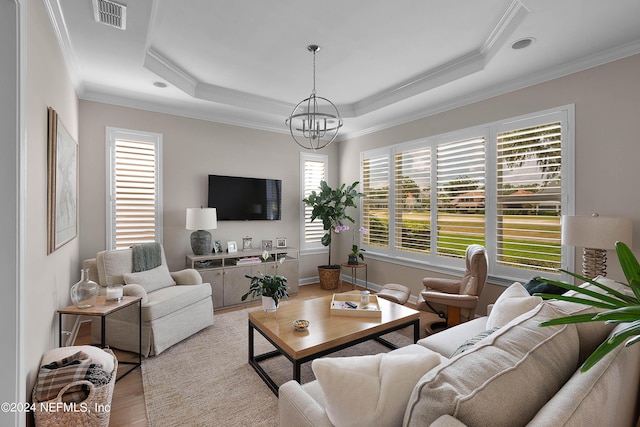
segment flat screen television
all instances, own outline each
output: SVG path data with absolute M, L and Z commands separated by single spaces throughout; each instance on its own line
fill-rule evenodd
M 217 175 L 209 175 L 208 190 L 208 207 L 216 208 L 218 220 L 281 220 L 281 202 L 282 184 L 281 180 Z

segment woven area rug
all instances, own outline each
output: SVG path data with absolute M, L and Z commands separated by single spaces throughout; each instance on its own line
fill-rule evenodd
M 248 363 L 248 336 L 247 313 L 257 308 L 252 308 L 214 316 L 214 325 L 175 345 L 158 356 L 142 360 L 142 375 L 148 423 L 150 427 L 171 426 L 278 426 L 277 398 Z M 292 378 L 292 364 L 283 355 L 260 363 L 279 385 Z M 327 357 L 373 354 L 390 351 L 386 347 L 375 341 L 369 341 L 333 354 Z M 400 333 L 390 333 L 383 337 L 399 346 L 409 345 L 413 340 Z M 256 354 L 272 350 L 272 346 L 256 332 L 255 335 Z M 310 362 L 302 365 L 302 384 L 314 379 Z

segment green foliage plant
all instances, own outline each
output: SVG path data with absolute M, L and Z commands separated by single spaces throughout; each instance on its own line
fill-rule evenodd
M 325 233 L 321 240 L 322 245 L 329 247 L 328 265 L 331 266 L 331 252 L 332 232 L 337 226 L 341 226 L 346 221 L 355 222 L 353 218 L 347 214 L 347 208 L 357 208 L 356 201 L 365 195 L 359 192 L 354 188 L 360 183 L 357 181 L 347 187 L 344 183 L 339 187 L 333 190 L 325 181 L 321 181 L 320 186 L 320 192 L 312 191 L 307 198 L 303 199 L 303 203 L 308 206 L 312 207 L 311 222 L 318 218 L 322 221 Z
M 628 284 L 623 284 L 631 289 L 631 294 L 622 293 L 596 281 L 565 270 L 560 270 L 582 281 L 587 282 L 603 290 L 604 294 L 562 282 L 539 277 L 535 279 L 566 289 L 574 291 L 579 295 L 570 296 L 539 293 L 534 295 L 540 296 L 545 299 L 554 299 L 572 302 L 602 309 L 599 313 L 580 314 L 562 317 L 543 322 L 540 326 L 547 326 L 565 324 L 602 321 L 613 324 L 627 324 L 623 328 L 613 334 L 605 341 L 588 357 L 580 368 L 582 372 L 589 370 L 607 354 L 623 343 L 627 347 L 640 342 L 640 265 L 633 253 L 625 243 L 616 242 L 615 247 L 617 256 Z M 590 298 L 581 298 L 580 294 Z
M 254 297 L 258 296 L 271 297 L 275 302 L 277 307 L 281 298 L 288 299 L 287 284 L 286 286 L 287 279 L 283 276 L 277 275 L 277 269 L 278 263 L 282 264 L 286 258 L 283 255 L 276 263 L 276 271 L 274 275 L 261 274 L 256 276 L 245 275 L 245 277 L 250 279 L 250 287 L 247 293 L 243 294 L 240 300 L 245 301 L 250 295 Z M 269 253 L 265 250 L 262 254 L 262 259 L 266 262 L 269 257 Z

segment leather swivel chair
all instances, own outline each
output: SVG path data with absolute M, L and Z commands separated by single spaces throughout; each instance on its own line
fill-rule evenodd
M 424 278 L 423 283 L 426 289 L 421 292 L 418 303 L 418 309 L 435 312 L 426 320 L 426 333 L 433 334 L 432 326 L 446 321 L 447 328 L 474 318 L 478 299 L 486 282 L 488 266 L 488 260 L 484 246 L 473 244 L 466 249 L 466 270 L 464 276 L 460 279 L 430 278 Z M 446 313 L 435 310 L 430 304 L 446 305 L 447 309 Z

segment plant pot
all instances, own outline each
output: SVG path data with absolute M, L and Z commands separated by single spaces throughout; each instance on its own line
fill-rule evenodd
M 340 284 L 340 266 L 336 265 L 329 265 L 325 266 L 319 266 L 318 271 L 320 283 L 321 288 L 329 290 L 338 288 Z
M 348 264 L 355 265 L 353 264 L 358 264 L 358 259 L 357 255 L 349 255 L 348 258 Z
M 277 306 L 274 299 L 271 297 L 262 296 L 262 307 L 265 312 L 272 311 L 277 311 Z

